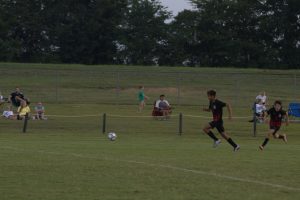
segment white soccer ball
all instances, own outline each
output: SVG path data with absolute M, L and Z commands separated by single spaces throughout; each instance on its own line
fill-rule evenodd
M 111 141 L 115 141 L 117 137 L 116 133 L 112 132 L 108 133 L 108 139 Z

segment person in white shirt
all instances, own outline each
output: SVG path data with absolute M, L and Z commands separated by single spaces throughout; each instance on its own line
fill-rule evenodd
M 257 97 L 256 96 L 256 100 L 257 102 L 261 101 L 262 104 L 265 105 L 267 104 L 267 98 L 266 93 L 264 90 L 262 93 L 261 91 Z
M 262 100 L 257 100 L 256 104 L 255 105 L 255 114 L 256 116 L 259 121 L 259 122 L 263 122 L 264 115 L 267 110 L 266 106 L 263 104 Z M 253 119 L 248 122 L 252 122 L 254 121 Z
M 163 117 L 164 116 L 167 118 L 171 112 L 171 106 L 167 100 L 165 100 L 165 95 L 160 95 L 159 101 L 158 99 L 155 104 L 155 108 L 160 112 L 161 112 Z
M 7 110 L 3 111 L 3 112 L 2 116 L 6 118 L 7 119 L 14 119 L 15 118 L 12 109 L 11 111 L 11 106 L 9 106 L 8 105 Z

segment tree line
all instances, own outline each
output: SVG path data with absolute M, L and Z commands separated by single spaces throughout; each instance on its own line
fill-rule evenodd
M 7 62 L 27 62 L 107 64 L 150 65 L 166 65 L 170 66 L 185 65 L 198 67 L 207 66 L 254 67 L 263 68 L 300 68 L 300 0 L 188 0 L 195 9 L 182 11 L 175 16 L 164 7 L 159 0 L 0 0 L 0 61 Z

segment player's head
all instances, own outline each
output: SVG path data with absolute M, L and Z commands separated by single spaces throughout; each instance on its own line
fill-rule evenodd
M 145 88 L 143 87 L 145 86 L 140 85 L 139 88 L 140 90 Z
M 165 96 L 163 93 L 161 96 L 160 94 L 160 100 L 164 100 Z
M 16 87 L 15 91 L 18 93 L 20 93 L 20 88 L 18 87 Z
M 23 107 L 26 107 L 27 105 L 27 104 L 26 100 L 22 100 L 20 104 L 22 108 Z
M 216 97 L 216 91 L 212 90 L 208 90 L 210 91 L 207 91 L 207 95 L 209 100 L 214 100 Z
M 274 103 L 274 107 L 276 111 L 280 111 L 282 108 L 282 102 L 278 100 L 277 99 Z

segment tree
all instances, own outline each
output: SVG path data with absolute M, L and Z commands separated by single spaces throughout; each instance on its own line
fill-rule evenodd
M 165 7 L 163 7 L 159 1 L 155 0 L 129 0 L 123 23 L 121 27 L 121 36 L 119 42 L 119 49 L 118 60 L 122 63 L 124 62 L 128 64 L 143 65 L 147 65 L 160 64 L 163 56 L 161 53 L 163 49 L 167 46 L 167 41 L 168 37 L 167 26 L 165 22 L 170 17 L 170 13 L 166 11 Z
M 53 2 L 51 8 L 51 14 L 49 17 L 49 23 L 53 30 L 50 34 L 51 39 L 54 43 L 57 53 L 62 61 L 69 63 L 103 64 L 112 63 L 117 49 L 115 42 L 117 40 L 118 26 L 120 25 L 123 14 L 123 10 L 126 6 L 125 0 L 81 0 L 76 2 L 69 0 L 58 0 Z

